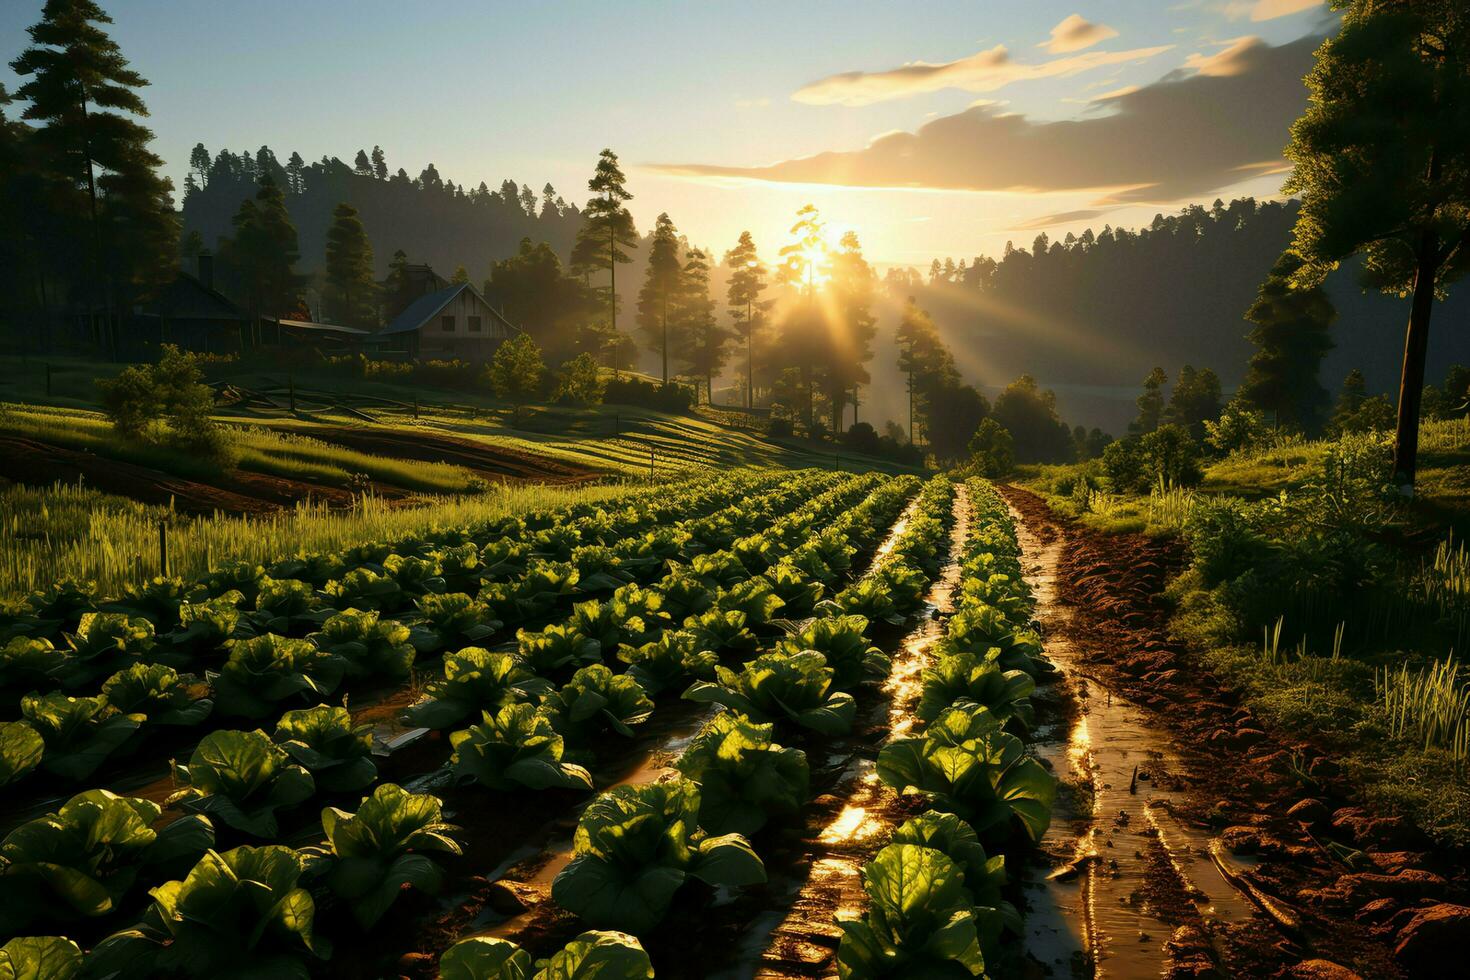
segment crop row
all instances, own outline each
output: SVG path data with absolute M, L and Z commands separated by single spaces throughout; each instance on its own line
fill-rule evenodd
M 813 615 L 739 668 L 717 666 L 714 680 L 695 682 L 683 695 L 688 700 L 717 703 L 726 708 L 707 722 L 675 763 L 677 777 L 642 786 L 620 786 L 596 798 L 578 821 L 571 862 L 553 880 L 551 899 L 597 931 L 582 934 L 562 954 L 596 966 L 610 980 L 652 977 L 652 966 L 636 936 L 650 932 L 666 915 L 679 889 L 690 879 L 733 889 L 766 881 L 765 868 L 749 839 L 769 821 L 798 817 L 810 794 L 810 771 L 804 751 L 777 743 L 778 733 L 807 729 L 820 737 L 846 734 L 852 727 L 859 698 L 889 673 L 888 658 L 871 644 L 870 630 L 878 622 L 902 623 L 917 610 L 934 575 L 952 509 L 953 485 L 942 476 L 927 483 L 911 507 L 902 529 L 863 577 L 813 608 Z M 472 937 L 448 949 L 440 963 L 443 977 L 507 980 L 527 975 L 528 955 L 508 940 Z
M 451 736 L 455 772 L 493 787 L 591 784 L 560 758 L 565 737 L 579 741 L 603 730 L 625 730 L 648 715 L 638 675 L 652 681 L 673 671 L 697 671 L 718 650 L 742 647 L 782 604 L 778 591 L 812 605 L 852 554 L 845 531 L 862 538 L 862 518 L 901 502 L 902 486 L 884 483 L 865 505 L 852 509 L 853 496 L 878 480 L 843 480 L 802 512 L 775 522 L 767 534 L 741 535 L 738 525 L 723 529 L 731 549 L 700 552 L 647 589 L 630 582 L 615 589 L 612 601 L 579 603 L 568 622 L 519 633 L 517 653 L 468 648 L 449 655 L 443 680 L 413 712 L 448 728 L 455 714 L 482 711 L 483 721 Z M 146 957 L 148 970 L 182 972 L 205 963 L 272 962 L 270 948 L 285 958 L 271 969 L 299 972 L 301 947 L 322 957 L 328 947 L 310 932 L 310 893 L 299 884 L 322 877 L 365 925 L 377 920 L 404 884 L 433 888 L 440 871 L 421 851 L 458 849 L 439 816 L 439 800 L 382 785 L 352 815 L 330 808 L 322 813 L 328 842 L 318 853 L 275 846 L 206 852 L 183 878 L 153 889 L 154 903 L 140 926 L 101 943 L 87 959 L 87 972 L 137 972 L 133 957 Z M 271 836 L 275 809 L 310 797 L 313 779 L 341 792 L 374 779 L 363 733 L 353 729 L 346 710 L 322 705 L 283 716 L 274 741 L 261 732 L 218 732 L 206 737 L 179 776 L 186 787 L 176 801 L 207 812 L 236 830 Z M 42 821 L 63 837 L 69 823 L 95 821 L 95 811 L 134 811 L 148 841 L 142 852 L 127 855 L 108 841 L 125 872 L 92 868 L 114 888 L 128 890 L 141 865 L 178 867 L 207 846 L 208 820 L 185 818 L 156 833 L 150 829 L 157 805 L 95 793 L 82 795 Z M 198 902 L 229 903 L 222 879 L 246 897 L 264 883 L 274 900 L 251 919 L 260 928 L 243 951 L 236 935 L 214 935 L 178 902 L 200 889 Z M 507 617 L 529 618 L 521 589 L 499 590 Z M 630 671 L 616 676 L 597 659 L 619 646 Z M 18 877 L 36 883 L 35 862 L 10 862 Z M 629 571 L 614 563 L 600 570 L 607 586 Z M 578 666 L 559 690 L 544 675 Z M 664 630 L 675 609 L 684 613 L 685 631 Z M 162 858 L 152 853 L 159 839 L 171 842 Z M 753 578 L 737 556 L 765 573 Z
M 1034 602 L 1022 575 L 1013 524 L 1003 502 L 987 482 L 972 479 L 966 487 L 974 510 L 973 527 L 964 547 L 961 584 L 943 636 L 934 646 L 934 661 L 922 671 L 918 719 L 925 726 L 921 735 L 892 739 L 880 752 L 876 768 L 882 782 L 903 794 L 919 796 L 928 809 L 900 826 L 891 840 L 862 871 L 870 906 L 862 919 L 841 922 L 844 932 L 838 952 L 839 976 L 847 980 L 925 976 L 986 976 L 988 963 L 1000 963 L 1004 937 L 1017 938 L 1021 927 L 1019 912 L 1003 897 L 1007 862 L 1001 851 L 1037 843 L 1048 826 L 1056 788 L 1055 776 L 1026 753 L 1021 737 L 1034 721 L 1030 699 L 1037 675 L 1047 669 L 1038 636 L 1029 627 Z

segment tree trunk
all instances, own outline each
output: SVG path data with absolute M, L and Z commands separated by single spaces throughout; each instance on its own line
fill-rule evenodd
M 1439 249 L 1438 236 L 1432 231 L 1425 231 L 1420 244 L 1404 352 L 1398 406 L 1393 465 L 1395 481 L 1411 496 L 1416 473 L 1419 421 L 1425 372 L 1425 365 Z
M 752 316 L 752 302 L 748 300 L 747 307 L 747 372 L 746 407 L 749 411 L 753 407 L 753 348 L 754 326 Z

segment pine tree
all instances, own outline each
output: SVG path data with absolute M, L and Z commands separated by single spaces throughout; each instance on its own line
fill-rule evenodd
M 273 319 L 299 311 L 302 280 L 295 272 L 295 265 L 300 259 L 297 234 L 286 208 L 284 193 L 268 176 L 261 184 L 255 198 L 244 201 L 234 219 L 235 235 L 225 245 L 222 256 L 223 263 L 236 282 L 252 315 L 252 331 L 258 343 L 259 321 L 262 316 Z
M 111 328 L 111 310 L 126 309 L 164 282 L 173 267 L 179 232 L 172 199 L 172 183 L 157 173 L 163 161 L 148 149 L 153 134 L 134 119 L 148 114 L 136 90 L 148 83 L 129 64 L 102 26 L 112 21 L 93 0 L 47 0 L 40 21 L 28 29 L 32 43 L 10 66 L 24 81 L 15 95 L 28 103 L 21 117 L 37 124 L 33 139 L 40 166 L 65 217 L 83 227 L 89 226 L 91 276 L 78 292 L 90 292 L 107 315 L 102 338 L 116 351 L 116 337 Z M 79 201 L 75 188 L 86 189 Z
M 757 312 L 763 312 L 767 304 L 760 303 L 760 294 L 767 288 L 765 267 L 760 260 L 750 231 L 743 231 L 736 246 L 725 254 L 725 263 L 732 270 L 727 286 L 727 305 L 736 324 L 737 335 L 744 341 L 746 357 L 745 404 L 747 408 L 753 407 L 753 370 L 755 341 L 758 330 Z
M 1144 391 L 1136 401 L 1139 412 L 1137 419 L 1129 426 L 1130 432 L 1140 436 L 1155 431 L 1161 423 L 1165 404 L 1163 388 L 1167 382 L 1167 375 L 1161 367 L 1155 367 L 1144 381 Z
M 469 283 L 469 277 L 468 272 L 464 264 L 459 264 L 450 279 L 450 283 L 455 285 Z
M 1470 268 L 1470 129 L 1464 122 L 1465 105 L 1470 105 L 1470 17 L 1456 0 L 1379 3 L 1336 1 L 1331 5 L 1344 11 L 1340 33 L 1318 48 L 1315 67 L 1307 77 L 1310 96 L 1305 114 L 1294 124 L 1286 155 L 1296 165 L 1283 190 L 1302 197 L 1292 247 L 1306 262 L 1295 278 L 1302 285 L 1317 283 L 1352 254 L 1364 254 L 1368 273 L 1388 292 L 1411 295 L 1399 394 L 1394 455 L 1395 479 L 1411 493 L 1416 469 L 1420 412 L 1431 314 L 1435 297 Z
M 197 185 L 202 189 L 207 187 L 211 163 L 211 157 L 202 142 L 196 144 L 190 155 L 190 172 L 194 175 Z
M 941 388 L 946 376 L 952 374 L 958 380 L 950 355 L 940 339 L 937 328 L 928 312 L 918 307 L 910 296 L 895 335 L 899 350 L 898 368 L 906 374 L 909 409 L 908 435 L 911 446 L 917 439 L 916 433 L 926 429 L 930 406 L 928 400 L 930 394 Z
M 488 379 L 496 397 L 513 403 L 516 422 L 520 419 L 521 408 L 538 392 L 545 369 L 540 350 L 530 336 L 524 333 L 517 333 L 498 347 L 487 370 Z
M 528 185 L 522 183 L 519 194 L 519 205 L 528 217 L 536 218 L 537 212 L 537 200 L 535 194 Z
M 709 266 L 703 250 L 691 249 L 679 277 L 674 319 L 678 326 L 675 338 L 678 355 L 694 376 L 704 379 L 707 403 L 713 404 L 713 377 L 722 370 L 728 357 L 728 346 L 731 332 L 718 324 L 715 314 L 715 302 L 709 291 Z
M 1163 416 L 1165 422 L 1186 428 L 1197 442 L 1202 441 L 1205 434 L 1204 422 L 1217 420 L 1221 411 L 1221 386 L 1217 375 L 1209 368 L 1197 370 L 1187 364 L 1182 368 L 1174 386 Z
M 375 145 L 371 155 L 371 161 L 373 176 L 379 180 L 386 180 L 388 176 L 388 169 L 384 152 L 380 146 Z
M 807 204 L 797 211 L 797 219 L 789 231 L 794 240 L 779 251 L 782 260 L 777 272 L 778 283 L 798 290 L 804 300 L 789 312 L 782 325 L 781 344 L 789 360 L 795 360 L 805 392 L 804 420 L 809 431 L 813 425 L 815 413 L 814 370 L 824 348 L 822 335 L 826 327 L 817 304 L 817 280 L 827 275 L 829 262 L 824 223 L 815 205 Z
M 645 281 L 638 295 L 637 327 L 645 334 L 647 349 L 659 353 L 662 366 L 662 382 L 666 387 L 669 382 L 669 370 L 671 310 L 681 285 L 680 247 L 677 232 L 667 212 L 657 218 L 650 246 Z
M 610 277 L 608 289 L 608 327 L 600 341 L 612 359 L 616 371 L 619 340 L 617 326 L 618 297 L 616 287 L 616 266 L 632 262 L 626 250 L 637 246 L 638 238 L 633 219 L 625 204 L 634 196 L 625 189 L 626 179 L 619 166 L 616 154 L 610 149 L 604 149 L 588 186 L 593 195 L 583 212 L 584 219 L 572 256 L 573 268 L 588 277 L 596 271 L 607 270 Z
M 1279 427 L 1314 435 L 1321 429 L 1330 397 L 1318 378 L 1322 360 L 1334 346 L 1329 331 L 1337 313 L 1321 285 L 1294 286 L 1292 280 L 1303 264 L 1301 258 L 1288 250 L 1276 262 L 1245 317 L 1256 325 L 1248 337 L 1257 347 L 1236 396 L 1249 405 L 1272 416 Z
M 401 249 L 394 252 L 389 264 L 389 271 L 383 286 L 384 315 L 383 322 L 389 323 L 408 307 L 414 298 L 410 293 L 410 284 L 407 273 L 408 260 L 405 252 Z
M 359 149 L 354 160 L 354 172 L 360 176 L 371 176 L 373 172 L 372 164 L 367 152 L 363 149 Z
M 323 299 L 327 320 L 349 326 L 364 327 L 373 325 L 376 307 L 376 285 L 373 275 L 373 251 L 363 224 L 356 209 L 344 201 L 333 210 L 334 220 L 328 231 L 325 260 L 326 286 Z
M 864 258 L 856 232 L 849 231 L 842 236 L 831 264 L 832 322 L 828 331 L 827 384 L 834 434 L 843 431 L 842 418 L 844 406 L 849 396 L 854 404 L 856 424 L 857 388 L 871 379 L 864 365 L 873 357 L 872 344 L 876 331 L 876 318 L 872 311 L 874 275 Z
M 291 193 L 300 195 L 305 189 L 305 176 L 306 166 L 303 159 L 298 152 L 293 151 L 285 168 L 287 177 L 287 190 Z

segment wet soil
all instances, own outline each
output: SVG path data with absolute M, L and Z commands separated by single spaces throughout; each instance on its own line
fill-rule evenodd
M 282 430 L 379 456 L 430 462 L 442 462 L 466 468 L 485 478 L 503 481 L 531 481 L 547 483 L 577 483 L 597 479 L 605 474 L 592 469 L 525 452 L 440 433 L 428 428 L 379 428 L 363 426 L 315 426 L 309 429 L 291 428 Z
M 1227 683 L 1202 666 L 1168 629 L 1167 584 L 1187 559 L 1179 543 L 1136 535 L 1102 535 L 1051 513 L 1040 498 L 1019 487 L 1001 487 L 1018 516 L 1028 575 L 1037 589 L 1048 654 L 1057 661 L 1079 712 L 1068 733 L 1063 719 L 1037 749 L 1078 792 L 1065 792 L 1043 850 L 1045 867 L 1028 884 L 1028 939 L 1037 975 L 1173 977 L 1414 976 L 1393 953 L 1414 913 L 1444 901 L 1464 901 L 1463 875 L 1428 853 L 1428 843 L 1404 823 L 1350 806 L 1351 792 L 1328 752 L 1288 732 L 1266 732 Z M 1330 839 L 1364 851 L 1372 874 L 1348 867 L 1324 847 Z

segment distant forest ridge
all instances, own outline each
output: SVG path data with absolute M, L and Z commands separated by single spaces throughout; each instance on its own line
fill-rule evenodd
M 967 379 L 993 392 L 1024 372 L 1055 388 L 1067 419 L 1119 429 L 1132 413 L 1132 395 L 1153 365 L 1163 366 L 1172 378 L 1185 363 L 1216 369 L 1228 390 L 1239 382 L 1251 352 L 1244 315 L 1273 261 L 1289 245 L 1297 204 L 1244 198 L 1157 216 L 1147 228 L 1078 229 L 1054 239 L 1042 233 L 1026 248 L 1009 244 L 1001 256 L 939 261 L 926 270 L 891 268 L 884 279 L 892 302 L 882 305 L 869 405 L 877 416 L 904 417 L 906 410 L 885 386 L 898 383 L 892 334 L 903 299 L 912 294 L 932 314 Z M 548 242 L 565 262 L 582 220 L 578 205 L 547 186 L 538 191 L 506 179 L 499 188 L 459 186 L 428 165 L 417 177 L 389 170 L 380 151 L 360 153 L 352 165 L 334 157 L 307 164 L 295 153 L 283 164 L 266 146 L 254 154 L 224 151 L 211 155 L 199 147 L 191 164 L 183 202 L 183 229 L 199 232 L 208 248 L 232 232 L 231 218 L 267 172 L 287 191 L 287 203 L 299 235 L 302 272 L 320 270 L 332 209 L 344 200 L 358 208 L 373 246 L 380 276 L 397 249 L 447 275 L 463 264 L 472 282 L 481 283 L 493 262 L 513 254 L 522 238 Z M 1327 288 L 1340 314 L 1332 330 L 1336 346 L 1324 365 L 1323 382 L 1332 391 L 1352 367 L 1362 368 L 1375 391 L 1396 389 L 1408 301 L 1360 288 L 1353 267 L 1332 275 Z M 1429 356 L 1429 378 L 1436 382 L 1451 363 L 1470 363 L 1470 297 L 1461 290 L 1435 309 Z M 618 275 L 625 312 L 643 277 L 644 249 Z M 725 269 L 713 263 L 711 292 L 723 298 Z M 771 263 L 784 241 L 760 241 L 762 255 Z M 586 193 L 580 187 L 565 189 L 570 197 Z

